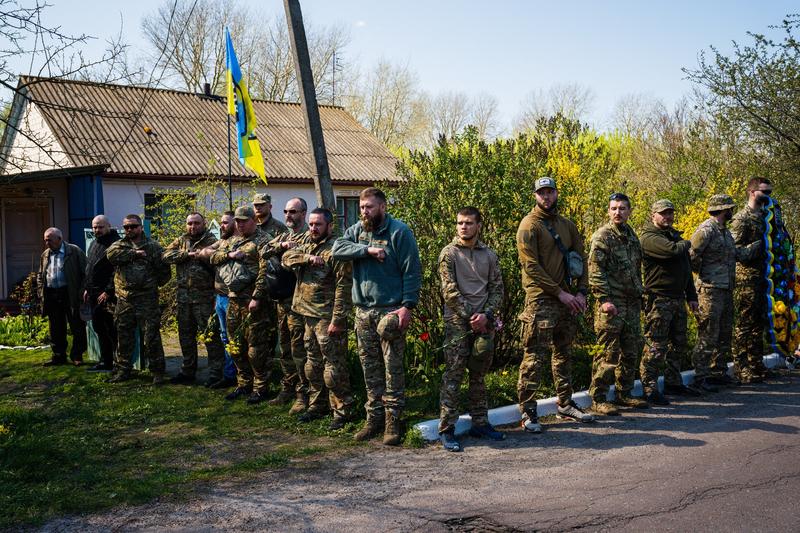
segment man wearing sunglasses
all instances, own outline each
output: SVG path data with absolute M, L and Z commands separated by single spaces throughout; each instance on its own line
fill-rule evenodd
M 739 262 L 736 269 L 735 307 L 738 315 L 734 336 L 735 341 L 734 370 L 738 379 L 743 383 L 756 383 L 771 375 L 763 363 L 764 345 L 763 341 L 767 320 L 767 307 L 765 269 L 765 251 L 762 247 L 759 253 Z M 752 177 L 747 184 L 747 205 L 734 215 L 731 225 L 731 233 L 737 248 L 742 248 L 763 240 L 766 224 L 763 208 L 772 192 L 771 181 L 762 177 Z
M 282 371 L 281 390 L 277 397 L 269 401 L 269 405 L 283 405 L 294 399 L 294 403 L 290 409 L 290 414 L 300 414 L 308 408 L 308 382 L 304 370 L 306 362 L 306 351 L 304 343 L 305 321 L 303 316 L 292 310 L 292 290 L 297 280 L 293 272 L 286 271 L 292 282 L 286 284 L 288 294 L 277 302 L 278 329 L 281 351 L 279 362 Z M 268 262 L 273 260 L 273 269 L 280 268 L 280 260 L 285 252 L 306 241 L 308 228 L 306 221 L 307 203 L 304 199 L 297 197 L 289 200 L 284 207 L 285 224 L 287 229 L 272 239 L 264 249 L 260 268 L 268 268 Z M 265 276 L 265 272 L 259 274 Z
M 135 214 L 130 214 L 123 219 L 124 238 L 112 244 L 105 254 L 115 270 L 114 280 L 117 302 L 115 310 L 115 321 L 118 333 L 118 347 L 113 375 L 108 381 L 113 383 L 125 381 L 131 378 L 132 359 L 136 338 L 135 333 L 138 326 L 141 335 L 142 359 L 147 361 L 155 385 L 164 385 L 165 359 L 160 332 L 161 312 L 158 300 L 158 287 L 168 281 L 171 275 L 170 266 L 162 261 L 163 249 L 157 242 L 146 237 L 143 231 L 141 218 Z
M 589 258 L 589 283 L 595 299 L 595 314 L 594 327 L 601 350 L 595 354 L 592 367 L 593 375 L 589 393 L 593 401 L 592 410 L 601 415 L 620 415 L 615 406 L 638 408 L 646 408 L 650 405 L 645 401 L 631 396 L 637 359 L 642 347 L 642 340 L 640 324 L 641 300 L 643 289 L 641 275 L 642 249 L 637 235 L 627 222 L 631 214 L 631 202 L 623 192 L 610 195 L 608 212 L 610 221 L 595 232 L 592 237 Z M 612 384 L 616 386 L 616 397 L 612 403 L 607 402 L 607 394 Z

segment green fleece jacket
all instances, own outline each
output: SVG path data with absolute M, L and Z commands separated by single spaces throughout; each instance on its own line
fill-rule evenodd
M 698 301 L 692 277 L 689 251 L 691 244 L 688 240 L 684 240 L 681 233 L 673 229 L 662 229 L 656 226 L 651 222 L 647 222 L 639 233 L 643 256 L 642 267 L 645 293 L 673 298 L 685 297 L 687 301 Z

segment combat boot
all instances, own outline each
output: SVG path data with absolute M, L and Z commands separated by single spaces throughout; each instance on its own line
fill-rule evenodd
M 106 380 L 107 383 L 118 383 L 130 380 L 131 376 L 130 372 L 123 371 L 119 371 L 114 373 L 111 377 Z
M 650 407 L 647 401 L 639 398 L 635 398 L 631 396 L 627 395 L 618 395 L 613 403 L 618 406 L 627 407 L 637 409 L 645 409 Z
M 377 417 L 369 418 L 368 416 L 367 420 L 361 430 L 354 435 L 354 440 L 359 441 L 365 441 L 381 434 L 384 429 L 384 421 Z
M 393 446 L 399 445 L 401 441 L 400 420 L 401 411 L 399 411 L 395 414 L 390 410 L 385 411 L 385 429 L 384 433 L 383 444 Z
M 618 410 L 614 405 L 608 402 L 604 401 L 600 402 L 595 401 L 592 403 L 591 410 L 600 415 L 613 416 L 617 416 L 620 414 Z
M 294 393 L 290 390 L 282 389 L 276 397 L 268 401 L 268 404 L 273 406 L 282 405 L 286 404 L 290 402 L 294 396 Z
M 308 405 L 308 397 L 305 393 L 298 392 L 296 395 L 296 399 L 289 411 L 289 414 L 298 414 L 303 412 L 307 409 Z
M 164 373 L 158 372 L 154 372 L 153 375 L 152 384 L 155 386 L 159 386 L 164 385 L 167 383 L 167 379 L 165 377 Z

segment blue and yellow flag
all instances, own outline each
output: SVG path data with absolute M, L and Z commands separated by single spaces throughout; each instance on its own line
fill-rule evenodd
M 242 164 L 256 172 L 261 179 L 267 184 L 262 156 L 259 143 L 255 133 L 257 124 L 253 106 L 236 56 L 228 29 L 226 27 L 226 68 L 228 113 L 235 118 L 237 124 L 239 157 Z

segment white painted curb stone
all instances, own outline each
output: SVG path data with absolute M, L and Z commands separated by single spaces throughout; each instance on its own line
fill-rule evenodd
M 521 419 L 518 403 L 488 410 L 489 423 L 495 426 L 519 423 Z M 439 418 L 418 423 L 414 427 L 420 431 L 424 439 L 430 441 L 435 441 L 439 439 L 438 428 Z M 537 413 L 539 417 L 556 414 L 556 396 L 537 401 Z M 471 427 L 471 417 L 466 414 L 460 416 L 456 424 L 455 434 L 459 435 L 467 433 Z M 763 357 L 764 364 L 768 369 L 780 366 L 784 363 L 784 359 L 776 352 Z M 580 408 L 587 408 L 592 404 L 587 390 L 573 394 L 573 399 Z M 681 373 L 684 385 L 693 382 L 694 370 L 688 370 Z M 642 388 L 640 380 L 636 380 L 631 395 L 642 396 Z M 658 377 L 658 388 L 663 391 L 663 377 Z M 608 394 L 609 400 L 614 397 L 614 386 L 612 386 Z M 732 375 L 733 363 L 728 363 L 728 373 Z

